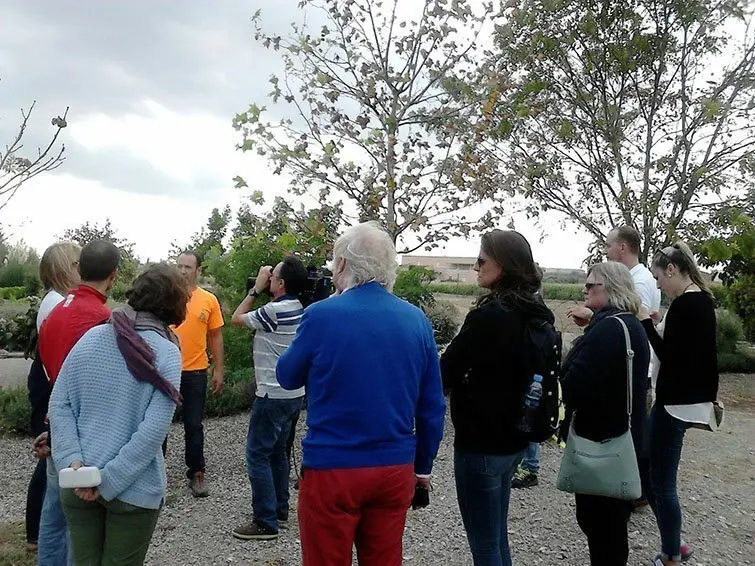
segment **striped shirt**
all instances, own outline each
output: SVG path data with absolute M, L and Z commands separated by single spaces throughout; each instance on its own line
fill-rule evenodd
M 289 391 L 282 388 L 277 380 L 276 373 L 276 365 L 280 357 L 290 345 L 294 338 L 303 313 L 303 307 L 299 300 L 289 295 L 284 295 L 252 312 L 247 313 L 244 319 L 245 326 L 256 331 L 253 343 L 253 354 L 256 384 L 256 396 L 261 397 L 267 396 L 272 399 L 289 399 L 301 397 L 305 394 L 304 388 Z

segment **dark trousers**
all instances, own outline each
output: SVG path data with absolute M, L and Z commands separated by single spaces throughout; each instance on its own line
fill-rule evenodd
M 80 499 L 69 489 L 62 489 L 60 497 L 68 525 L 73 550 L 74 564 L 89 565 L 143 565 L 158 518 L 161 509 L 147 509 L 134 506 L 119 500 L 106 501 L 101 498 L 95 501 L 87 502 Z
M 301 398 L 289 399 L 272 399 L 265 397 L 256 399 L 252 406 L 247 442 L 246 455 L 247 470 L 252 489 L 252 502 L 254 519 L 258 523 L 277 533 L 279 520 L 287 520 L 289 515 L 289 465 L 286 455 L 286 448 L 292 423 L 301 408 Z
M 299 418 L 301 411 L 297 411 L 295 415 L 292 420 L 290 429 L 286 443 L 286 452 L 289 465 L 291 465 L 293 450 L 296 434 L 296 428 Z
M 626 566 L 629 552 L 627 526 L 632 507 L 631 502 L 606 497 L 575 494 L 577 520 L 582 532 L 587 536 L 591 566 Z
M 185 461 L 187 468 L 187 477 L 191 478 L 196 472 L 205 472 L 204 445 L 204 436 L 202 423 L 207 389 L 207 370 L 198 370 L 182 372 L 180 391 L 183 398 L 182 410 L 185 436 Z
M 685 433 L 691 425 L 676 418 L 669 414 L 664 406 L 654 405 L 650 415 L 650 483 L 646 494 L 656 516 L 661 538 L 661 552 L 665 559 L 681 560 L 681 532 L 682 516 L 677 490 L 677 477 Z
M 454 456 L 454 468 L 459 508 L 475 566 L 512 566 L 509 544 L 507 526 L 512 478 L 522 458 L 523 452 L 507 455 L 490 455 L 466 453 L 455 449 Z
M 41 514 L 46 488 L 46 459 L 40 459 L 37 463 L 29 483 L 27 492 L 26 511 L 26 540 L 30 543 L 36 543 L 38 539 Z

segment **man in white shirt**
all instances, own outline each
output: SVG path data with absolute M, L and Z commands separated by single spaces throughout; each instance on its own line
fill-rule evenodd
M 655 279 L 649 269 L 639 261 L 639 256 L 641 240 L 639 232 L 630 226 L 622 226 L 612 229 L 609 233 L 606 240 L 606 255 L 609 260 L 622 263 L 629 269 L 635 286 L 635 290 L 639 296 L 642 304 L 651 314 L 658 313 L 660 308 L 661 295 L 656 283 Z M 588 325 L 593 315 L 591 310 L 585 307 L 574 307 L 567 311 L 568 316 L 572 318 L 577 325 L 582 326 Z

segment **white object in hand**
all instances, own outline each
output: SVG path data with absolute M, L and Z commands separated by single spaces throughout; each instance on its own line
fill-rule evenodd
M 92 488 L 101 485 L 101 478 L 99 468 L 92 466 L 84 466 L 75 470 L 72 468 L 65 468 L 59 471 L 59 487 L 68 489 L 77 488 Z

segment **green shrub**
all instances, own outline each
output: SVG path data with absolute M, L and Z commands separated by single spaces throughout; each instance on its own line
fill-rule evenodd
M 718 309 L 716 312 L 716 328 L 717 350 L 718 354 L 727 353 L 737 353 L 737 343 L 744 339 L 744 330 L 742 322 L 737 315 L 725 309 Z
M 584 284 L 551 284 L 547 283 L 542 286 L 543 297 L 548 300 L 579 301 L 583 301 L 584 297 L 583 296 Z
M 222 391 L 217 395 L 213 395 L 208 386 L 208 394 L 205 406 L 205 417 L 222 417 L 236 414 L 248 411 L 251 407 L 255 395 L 254 382 L 250 381 L 231 382 L 226 383 Z
M 10 388 L 0 389 L 0 432 L 11 432 L 21 434 L 31 434 L 31 406 L 28 400 L 27 392 L 25 388 L 18 387 Z
M 432 306 L 435 301 L 431 290 L 430 285 L 435 275 L 433 271 L 424 267 L 414 266 L 410 266 L 406 269 L 402 269 L 399 273 L 393 290 L 395 295 L 421 308 Z
M 711 285 L 710 289 L 713 295 L 715 306 L 721 308 L 727 306 L 729 297 L 728 288 L 721 285 Z
M 740 352 L 730 353 L 718 353 L 718 368 L 719 372 L 734 373 L 755 373 L 755 357 Z
M 436 301 L 435 305 L 425 307 L 424 310 L 433 328 L 435 338 L 437 345 L 442 346 L 449 343 L 457 333 L 456 310 L 453 305 L 445 301 Z
M 12 351 L 18 351 L 28 353 L 32 351 L 36 341 L 36 316 L 38 311 L 39 299 L 36 297 L 31 297 L 29 301 L 29 306 L 25 313 L 18 314 L 7 318 L 0 317 L 0 348 Z
M 252 350 L 253 333 L 248 329 L 236 326 L 231 326 L 228 320 L 222 330 L 224 346 L 226 374 L 238 371 L 248 371 L 253 367 Z
M 728 306 L 744 321 L 745 333 L 748 341 L 755 342 L 755 275 L 746 275 L 735 280 L 730 286 L 728 290 Z
M 19 300 L 24 298 L 29 294 L 27 294 L 25 286 L 21 286 L 5 287 L 0 288 L 0 298 L 10 300 Z

